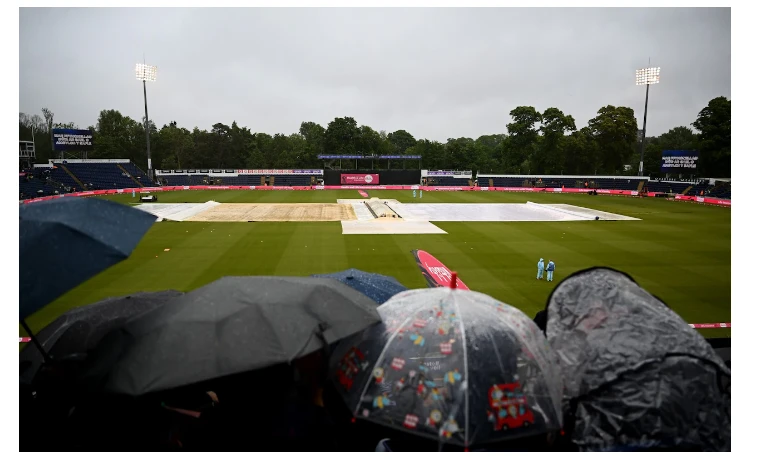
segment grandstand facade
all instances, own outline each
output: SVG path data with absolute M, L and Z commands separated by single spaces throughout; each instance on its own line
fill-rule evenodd
M 137 188 L 156 186 L 199 186 L 206 185 L 229 186 L 269 186 L 302 187 L 324 185 L 325 170 L 245 169 L 213 169 L 155 170 L 155 181 L 150 180 L 147 174 L 127 159 L 95 159 L 67 160 L 55 159 L 46 164 L 35 164 L 20 171 L 19 193 L 21 199 L 85 191 Z M 619 176 L 519 175 L 478 174 L 472 171 L 444 171 L 416 170 L 410 183 L 401 185 L 419 185 L 449 187 L 526 188 L 573 188 L 635 191 L 667 195 L 705 196 L 723 199 L 731 199 L 730 179 L 704 179 L 694 180 L 652 179 L 646 176 Z M 369 171 L 354 171 L 359 175 Z

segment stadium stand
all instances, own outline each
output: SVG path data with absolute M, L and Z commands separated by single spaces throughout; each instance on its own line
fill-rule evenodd
M 666 181 L 650 180 L 647 184 L 649 192 L 658 193 L 674 193 L 679 194 L 683 193 L 686 189 L 692 185 L 692 184 L 686 182 Z
M 19 193 L 21 199 L 31 198 L 56 194 L 55 193 L 57 189 L 60 194 L 60 190 L 48 183 L 41 173 L 39 176 L 35 175 L 34 170 L 24 171 L 26 176 L 19 176 Z
M 162 174 L 154 183 L 149 180 L 146 173 L 134 164 L 125 160 L 115 160 L 115 162 L 68 162 L 45 166 L 38 165 L 33 169 L 22 171 L 26 176 L 20 176 L 19 193 L 26 198 L 76 191 L 122 188 L 145 187 L 154 185 L 181 186 L 206 185 L 256 186 L 266 185 L 285 186 L 310 186 L 312 176 L 304 174 L 283 174 L 267 176 L 258 174 L 220 175 L 194 173 L 190 174 Z M 483 174 L 478 176 L 476 185 L 484 187 L 590 188 L 597 189 L 646 191 L 656 193 L 673 193 L 700 197 L 703 190 L 704 196 L 725 199 L 731 199 L 730 181 L 704 179 L 700 182 L 659 179 L 642 180 L 636 177 L 570 176 L 491 176 Z M 471 181 L 464 177 L 430 176 L 426 178 L 428 185 L 468 187 Z M 269 183 L 263 184 L 268 177 Z
M 311 185 L 311 176 L 305 175 L 276 175 L 278 176 L 271 176 L 274 177 L 274 184 L 280 186 L 307 186 Z
M 51 169 L 50 178 L 57 182 L 58 182 L 71 189 L 75 189 L 81 191 L 81 187 L 63 168 L 59 167 L 55 167 Z
M 121 169 L 117 163 L 69 163 L 65 165 L 87 188 L 92 190 L 105 189 L 138 187 L 139 185 L 126 173 Z
M 165 185 L 169 186 L 200 185 L 208 185 L 208 175 L 191 175 L 167 175 L 161 176 L 163 181 L 165 181 Z
M 443 176 L 441 177 L 428 177 L 428 185 L 436 186 L 469 186 L 469 179 L 464 178 L 448 177 Z
M 145 186 L 149 186 L 151 185 L 150 181 L 147 176 L 148 175 L 133 163 L 129 162 L 130 163 L 120 163 L 120 166 L 129 174 L 139 183 Z
M 708 182 L 702 182 L 698 184 L 694 185 L 687 191 L 686 195 L 693 196 L 701 196 L 701 192 L 703 191 L 705 196 L 707 191 L 710 187 L 711 187 Z
M 724 199 L 731 199 L 731 182 L 721 182 L 723 183 L 717 184 L 706 193 L 706 197 L 707 196 Z
M 584 188 L 587 181 L 589 188 L 609 189 L 618 190 L 637 190 L 640 182 L 639 179 L 593 177 L 589 177 L 585 180 L 574 177 L 563 178 L 557 177 L 543 179 L 532 176 L 512 177 L 493 177 L 485 175 L 478 175 L 478 181 L 480 186 L 490 186 L 488 181 L 493 180 L 492 187 L 546 187 L 559 188 L 563 186 L 570 188 Z
M 261 175 L 237 175 L 239 176 L 221 177 L 217 179 L 221 179 L 221 183 L 224 185 L 247 186 L 261 185 Z

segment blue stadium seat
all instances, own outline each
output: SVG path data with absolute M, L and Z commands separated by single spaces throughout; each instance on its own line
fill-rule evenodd
M 166 185 L 171 186 L 187 186 L 208 185 L 208 175 L 186 174 L 188 175 L 171 175 L 161 176 L 162 179 L 166 181 Z
M 44 180 L 42 175 L 36 177 L 32 171 L 30 176 L 19 176 L 19 193 L 22 194 L 24 199 L 29 198 L 34 198 L 40 196 L 54 195 L 56 188 L 50 185 Z M 42 191 L 42 194 L 37 192 Z
M 270 176 L 274 178 L 274 186 L 307 186 L 311 185 L 311 176 L 307 175 L 277 175 L 275 176 Z
M 137 183 L 115 163 L 69 163 L 64 165 L 84 184 L 90 189 L 113 189 L 139 187 Z M 92 184 L 91 188 L 88 184 Z
M 221 179 L 223 185 L 246 186 L 261 186 L 261 177 L 263 176 L 257 175 L 237 175 L 239 176 L 223 177 Z
M 660 181 L 652 180 L 648 181 L 647 185 L 649 192 L 662 193 L 668 193 L 670 192 L 679 194 L 683 192 L 686 188 L 690 186 L 691 184 L 683 182 L 667 181 Z
M 469 179 L 465 178 L 443 177 L 437 177 L 433 176 L 428 178 L 428 184 L 430 184 L 430 179 L 432 179 L 432 185 L 443 186 L 449 186 L 462 187 L 469 186 Z
M 124 169 L 135 178 L 144 186 L 149 186 L 153 185 L 148 178 L 147 174 L 134 164 L 134 163 L 130 162 L 121 164 Z

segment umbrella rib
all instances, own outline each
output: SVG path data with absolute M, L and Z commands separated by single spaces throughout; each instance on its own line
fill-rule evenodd
M 118 248 L 112 244 L 105 241 L 98 236 L 87 232 L 79 228 L 72 226 L 69 224 L 64 224 L 59 222 L 55 222 L 55 224 L 63 227 L 68 230 L 72 232 L 83 236 L 87 238 L 93 242 L 106 247 L 113 250 L 113 252 L 121 256 L 128 257 L 130 256 L 132 251 L 125 252 Z
M 498 351 L 498 348 L 494 339 L 490 331 L 486 329 L 486 334 L 487 334 L 493 346 L 493 349 L 495 353 L 497 360 L 499 366 L 502 374 L 503 375 L 505 376 L 505 369 L 504 369 L 500 354 Z
M 394 332 L 391 337 L 387 340 L 383 349 L 375 363 L 372 369 L 376 368 L 378 364 L 382 361 L 387 350 L 393 342 L 400 330 L 402 330 L 405 326 L 411 319 L 410 315 Z M 359 397 L 357 405 L 354 411 L 354 415 L 358 414 L 359 409 L 370 384 L 372 379 L 368 378 L 366 383 L 362 392 Z
M 464 424 L 465 435 L 464 442 L 465 446 L 469 445 L 469 404 L 469 384 L 468 380 L 469 376 L 468 369 L 468 363 L 466 334 L 459 306 L 457 302 L 453 302 L 456 309 L 462 334 L 463 348 L 464 353 L 463 354 L 464 374 L 467 387 L 465 393 L 465 402 L 464 400 L 465 408 L 465 426 Z M 450 295 L 454 295 L 453 291 Z

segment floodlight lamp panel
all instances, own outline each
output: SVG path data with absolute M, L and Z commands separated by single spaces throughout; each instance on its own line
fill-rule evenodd
M 157 67 L 139 63 L 136 63 L 136 76 L 137 80 L 154 82 L 156 79 Z
M 648 85 L 655 84 L 659 83 L 660 73 L 660 67 L 649 67 L 651 68 L 637 69 L 636 72 L 636 85 Z

